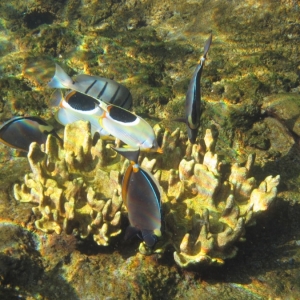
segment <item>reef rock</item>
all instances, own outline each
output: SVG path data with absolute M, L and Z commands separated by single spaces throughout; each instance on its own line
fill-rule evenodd
M 113 151 L 105 148 L 104 142 L 100 138 L 94 147 L 92 143 L 90 126 L 88 122 L 79 121 L 65 126 L 63 146 L 58 139 L 49 135 L 45 145 L 40 146 L 36 143 L 31 143 L 28 155 L 28 159 L 32 172 L 25 175 L 24 184 L 14 184 L 14 197 L 21 202 L 30 202 L 36 204 L 32 209 L 36 217 L 35 226 L 46 233 L 56 232 L 58 235 L 63 229 L 68 233 L 76 233 L 83 238 L 92 235 L 97 244 L 105 246 L 109 244 L 111 237 L 120 234 L 122 200 L 120 196 L 120 174 L 117 170 L 104 171 L 107 164 L 112 162 Z

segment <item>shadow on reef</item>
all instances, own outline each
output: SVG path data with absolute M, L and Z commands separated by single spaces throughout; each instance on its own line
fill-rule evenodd
M 300 141 L 299 137 L 295 140 L 295 144 L 291 147 L 289 151 L 286 155 L 281 157 L 275 158 L 271 161 L 267 161 L 262 168 L 258 166 L 254 166 L 252 172 L 254 174 L 258 181 L 263 180 L 264 176 L 271 174 L 280 174 L 281 181 L 278 187 L 279 192 L 286 190 L 298 190 L 299 183 L 296 182 L 300 172 Z
M 139 246 L 142 240 L 137 236 L 130 238 L 132 239 L 124 240 L 126 229 L 129 225 L 128 220 L 123 218 L 121 226 L 122 230 L 121 234 L 116 237 L 112 238 L 111 243 L 107 246 L 100 246 L 96 244 L 92 237 L 89 237 L 85 239 L 79 239 L 77 243 L 76 248 L 80 253 L 85 255 L 90 256 L 105 254 L 112 254 L 116 251 L 120 254 L 123 260 L 127 260 L 128 258 L 133 257 L 138 253 Z M 150 256 L 161 265 L 175 266 L 173 256 L 174 248 L 169 247 L 163 255 L 161 255 L 154 253 Z
M 221 267 L 206 267 L 184 270 L 175 265 L 173 257 L 174 248 L 169 247 L 161 257 L 157 254 L 141 257 L 138 251 L 139 239 L 135 238 L 125 242 L 122 234 L 109 247 L 99 247 L 91 240 L 84 240 L 76 247 L 80 252 L 87 255 L 90 261 L 98 261 L 98 254 L 105 253 L 112 255 L 116 250 L 122 257 L 122 262 L 119 261 L 119 269 L 128 267 L 133 276 L 131 279 L 127 278 L 127 282 L 138 281 L 144 276 L 149 276 L 154 270 L 169 270 L 169 278 L 167 282 L 155 282 L 156 288 L 150 288 L 152 299 L 165 299 L 166 292 L 172 290 L 172 296 L 184 295 L 184 289 L 188 286 L 205 289 L 205 282 L 210 286 L 217 288 L 222 284 L 222 289 L 228 289 L 224 285 L 238 284 L 245 285 L 253 284 L 253 280 L 274 286 L 274 293 L 291 292 L 286 290 L 297 286 L 296 277 L 288 274 L 300 268 L 300 263 L 295 259 L 299 253 L 299 247 L 296 243 L 300 238 L 300 205 L 293 206 L 279 198 L 273 204 L 269 209 L 268 214 L 261 214 L 257 219 L 257 225 L 247 228 L 246 241 L 237 245 L 239 249 L 235 258 L 226 260 L 225 264 Z M 150 278 L 146 278 L 142 285 L 154 284 Z M 286 280 L 289 280 L 289 285 L 285 285 Z M 132 266 L 137 269 L 133 271 Z M 145 265 L 142 268 L 142 261 Z
M 30 299 L 27 297 L 36 297 L 38 296 L 47 299 L 70 299 L 79 300 L 79 299 L 74 290 L 59 273 L 60 265 L 58 265 L 49 272 L 45 272 L 41 262 L 40 257 L 32 259 L 32 258 L 24 254 L 14 257 L 1 253 L 0 254 L 0 279 L 1 277 L 0 286 L 0 299 L 4 300 L 25 299 Z
M 227 260 L 225 264 L 221 267 L 202 267 L 190 268 L 186 271 L 195 273 L 195 279 L 199 275 L 202 279 L 213 282 L 236 282 L 245 284 L 251 282 L 251 277 L 256 277 L 269 271 L 274 270 L 282 271 L 286 270 L 300 268 L 300 263 L 295 262 L 292 257 L 296 252 L 298 248 L 292 241 L 300 239 L 300 225 L 298 221 L 300 218 L 300 205 L 293 206 L 279 198 L 270 208 L 269 213 L 260 215 L 256 221 L 256 225 L 247 228 L 246 241 L 238 244 L 239 249 L 235 258 Z M 77 250 L 86 255 L 96 255 L 102 253 L 110 254 L 117 250 L 125 260 L 135 255 L 138 251 L 138 246 L 141 240 L 136 237 L 126 241 L 124 239 L 124 229 L 121 235 L 117 237 L 111 245 L 104 247 L 100 247 L 91 239 L 80 240 L 77 245 Z M 151 255 L 159 264 L 167 266 L 175 265 L 173 257 L 174 248 L 169 247 L 162 256 L 155 254 Z M 187 272 L 178 268 L 178 273 L 183 273 Z M 126 229 L 126 226 L 121 227 Z
M 252 278 L 259 278 L 260 275 L 265 275 L 271 271 L 276 271 L 277 275 L 277 280 L 282 276 L 287 276 L 284 271 L 295 269 L 299 269 L 300 263 L 295 261 L 293 257 L 300 248 L 295 244 L 295 240 L 300 239 L 300 226 L 299 222 L 300 214 L 300 205 L 292 206 L 279 198 L 270 209 L 267 214 L 263 214 L 257 218 L 257 225 L 247 228 L 246 241 L 238 245 L 239 249 L 237 256 L 233 259 L 226 261 L 225 265 L 219 268 L 209 268 L 198 274 L 202 280 L 208 281 L 211 284 L 216 284 L 222 282 L 226 283 L 233 282 L 243 284 L 248 284 L 252 282 Z

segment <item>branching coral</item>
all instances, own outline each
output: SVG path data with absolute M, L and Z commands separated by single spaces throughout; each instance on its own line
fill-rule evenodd
M 255 178 L 249 176 L 255 159 L 254 155 L 250 155 L 244 167 L 234 162 L 229 175 L 225 175 L 218 156 L 215 152 L 216 139 L 211 130 L 207 130 L 203 142 L 194 145 L 188 144 L 185 153 L 185 157 L 179 162 L 177 157 L 177 169 L 168 170 L 168 166 L 175 160 L 174 153 L 181 153 L 182 158 L 184 153 L 180 133 L 176 131 L 172 134 L 164 134 L 162 148 L 168 149 L 157 161 L 160 173 L 158 177 L 162 186 L 165 187 L 163 195 L 165 225 L 165 231 L 162 239 L 153 251 L 160 254 L 169 243 L 175 248 L 174 257 L 177 264 L 184 268 L 200 265 L 221 264 L 228 258 L 234 257 L 238 249 L 234 246 L 237 241 L 243 240 L 245 233 L 245 228 L 255 223 L 256 216 L 261 212 L 267 210 L 276 197 L 280 177 L 269 176 L 257 187 Z M 156 169 L 156 159 L 150 165 L 146 157 L 141 165 L 153 171 Z M 142 253 L 150 253 L 142 243 L 139 248 Z M 170 163 L 168 157 L 172 158 Z
M 280 178 L 269 176 L 257 186 L 255 178 L 250 176 L 255 157 L 250 154 L 244 167 L 233 163 L 227 175 L 215 151 L 216 139 L 211 130 L 207 130 L 203 142 L 185 145 L 186 139 L 180 131 L 176 130 L 171 134 L 158 125 L 153 128 L 162 142 L 163 154 L 156 154 L 150 159 L 143 154 L 140 158 L 142 167 L 151 171 L 161 184 L 163 208 L 163 235 L 153 249 L 149 249 L 142 241 L 139 248 L 142 254 L 161 253 L 171 244 L 175 249 L 174 258 L 177 264 L 182 267 L 216 264 L 222 264 L 225 259 L 233 257 L 237 253 L 236 242 L 244 239 L 246 227 L 255 223 L 256 216 L 267 209 L 275 199 Z M 92 146 L 89 124 L 81 121 L 66 126 L 63 147 L 55 137 L 49 136 L 45 145 L 41 147 L 35 143 L 31 144 L 28 159 L 33 173 L 26 174 L 23 185 L 15 184 L 14 189 L 15 198 L 23 202 L 31 202 L 38 205 L 32 209 L 37 218 L 36 227 L 42 231 L 59 233 L 64 229 L 67 233 L 76 232 L 83 238 L 91 234 L 98 245 L 108 245 L 111 237 L 120 234 L 121 208 L 122 204 L 120 178 L 129 163 L 126 159 L 121 167 L 120 158 L 112 158 L 114 152 L 107 148 L 102 140 L 98 140 L 96 145 Z
M 211 131 L 207 130 L 204 140 L 207 149 L 204 155 L 202 163 L 198 162 L 191 156 L 181 161 L 179 167 L 179 177 L 185 189 L 177 199 L 177 204 L 185 204 L 187 208 L 184 218 L 186 231 L 180 243 L 179 247 L 175 244 L 176 249 L 174 256 L 176 263 L 182 267 L 187 267 L 191 265 L 206 264 L 222 264 L 224 259 L 232 257 L 236 254 L 237 249 L 233 244 L 244 236 L 246 226 L 254 223 L 257 214 L 267 209 L 276 197 L 280 176 L 275 177 L 269 176 L 256 188 L 256 182 L 254 178 L 249 176 L 252 167 L 254 163 L 254 155 L 249 155 L 248 160 L 245 166 L 240 166 L 236 163 L 232 165 L 229 177 L 224 179 L 221 171 L 221 165 L 218 157 L 214 150 L 216 140 L 213 136 Z M 177 210 L 171 210 L 169 214 L 178 214 Z M 180 224 L 182 218 L 177 216 L 177 220 Z M 167 220 L 174 220 L 174 218 L 167 218 Z
M 122 200 L 120 196 L 120 175 L 118 171 L 112 170 L 108 173 L 102 169 L 111 161 L 109 154 L 111 150 L 105 148 L 102 140 L 98 140 L 97 144 L 93 147 L 90 131 L 90 125 L 86 122 L 80 121 L 66 126 L 63 147 L 54 136 L 49 136 L 43 148 L 36 143 L 32 143 L 28 155 L 28 159 L 32 173 L 25 175 L 24 184 L 14 184 L 14 197 L 21 202 L 31 202 L 39 205 L 32 208 L 37 218 L 35 224 L 38 229 L 48 233 L 53 231 L 59 234 L 63 229 L 68 233 L 76 231 L 83 238 L 92 235 L 95 241 L 100 245 L 108 245 L 111 237 L 120 234 L 121 212 Z

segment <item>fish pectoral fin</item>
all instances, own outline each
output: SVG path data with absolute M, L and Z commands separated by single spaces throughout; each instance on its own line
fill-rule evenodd
M 124 239 L 127 240 L 132 238 L 140 232 L 138 229 L 132 226 L 128 226 L 125 233 Z
M 56 89 L 52 94 L 50 98 L 50 106 L 53 107 L 61 106 L 61 104 L 64 99 L 63 95 L 60 89 Z
M 182 123 L 186 123 L 186 119 L 184 118 L 174 118 L 176 119 L 171 119 L 171 121 L 182 122 Z
M 152 230 L 142 230 L 141 233 L 142 231 L 142 236 L 144 241 L 148 247 L 153 247 L 157 241 L 157 237 L 153 232 Z

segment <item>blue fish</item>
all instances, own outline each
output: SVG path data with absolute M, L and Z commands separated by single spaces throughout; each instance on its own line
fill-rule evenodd
M 212 41 L 212 33 L 205 44 L 203 56 L 201 58 L 199 63 L 196 68 L 190 81 L 186 96 L 185 109 L 185 121 L 187 125 L 187 129 L 188 137 L 191 143 L 195 143 L 198 131 L 200 125 L 201 105 L 201 93 L 200 84 L 201 76 L 206 58 L 208 52 Z
M 54 130 L 52 126 L 48 124 L 42 119 L 38 117 L 34 116 L 29 116 L 27 117 L 15 117 L 9 120 L 3 124 L 0 128 L 0 141 L 6 145 L 12 148 L 27 152 L 31 143 L 36 142 L 39 144 L 45 144 L 48 134 L 51 134 L 60 139 Z
M 60 88 L 71 89 L 94 98 L 95 100 L 100 101 L 108 102 L 115 105 L 130 109 L 132 105 L 132 96 L 129 90 L 124 86 L 120 84 L 113 80 L 102 77 L 83 74 L 77 75 L 73 79 L 56 63 L 56 70 L 54 76 L 47 85 L 53 88 Z
M 151 173 L 141 168 L 137 161 L 141 149 L 112 148 L 131 162 L 124 175 L 122 185 L 122 199 L 127 209 L 130 225 L 127 229 L 125 235 L 125 239 L 127 239 L 137 235 L 142 238 L 148 247 L 153 247 L 161 233 L 161 196 L 160 187 L 158 183 Z

